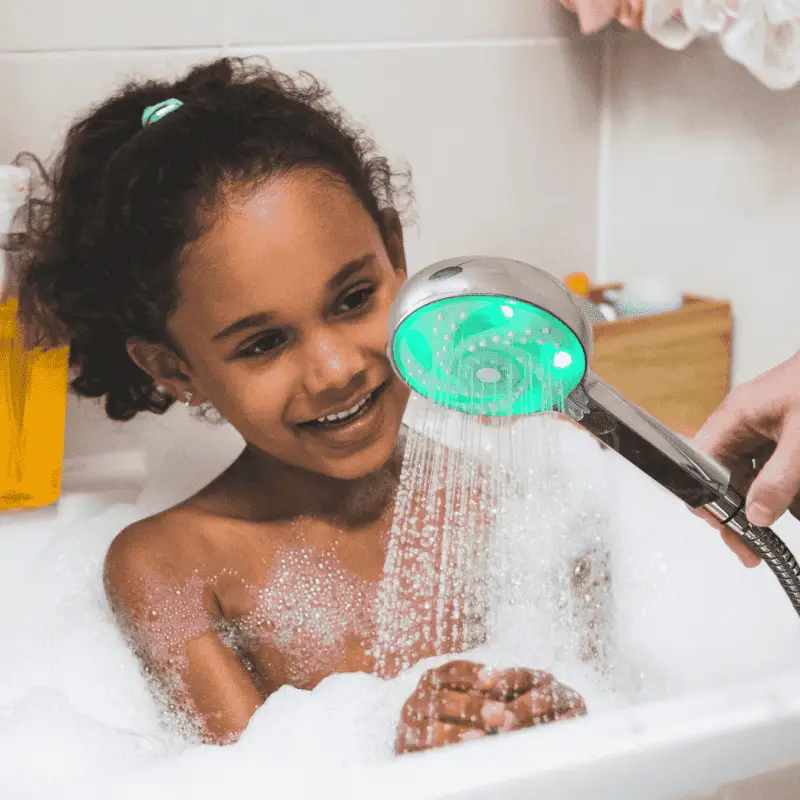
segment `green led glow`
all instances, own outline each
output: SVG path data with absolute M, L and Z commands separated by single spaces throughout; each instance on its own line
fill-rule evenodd
M 399 325 L 393 343 L 393 357 L 402 377 L 415 391 L 436 403 L 459 411 L 486 416 L 504 416 L 529 414 L 558 407 L 582 379 L 586 370 L 586 355 L 577 337 L 563 322 L 533 305 L 503 297 L 467 295 L 435 302 L 413 313 Z

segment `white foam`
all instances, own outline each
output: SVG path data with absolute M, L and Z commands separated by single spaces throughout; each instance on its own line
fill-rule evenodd
M 20 547 L 20 522 L 6 541 L 0 532 L 0 581 L 6 613 L 0 621 L 0 797 L 15 800 L 66 798 L 215 798 L 257 790 L 283 797 L 347 794 L 350 798 L 382 793 L 371 771 L 390 758 L 398 712 L 426 663 L 387 683 L 367 675 L 332 676 L 311 693 L 283 687 L 257 712 L 239 743 L 231 747 L 185 746 L 160 727 L 157 708 L 108 611 L 101 583 L 102 556 L 115 533 L 144 512 L 132 504 L 121 504 L 79 521 L 63 525 L 41 523 L 39 553 Z M 767 567 L 747 572 L 708 527 L 610 451 L 601 451 L 590 438 L 566 425 L 559 429 L 560 471 L 576 489 L 562 503 L 561 514 L 578 516 L 588 508 L 607 514 L 613 561 L 616 616 L 625 692 L 614 694 L 579 663 L 551 663 L 529 619 L 510 616 L 493 650 L 472 654 L 477 659 L 555 669 L 558 677 L 584 693 L 594 714 L 622 704 L 692 691 L 740 678 L 753 679 L 800 664 L 796 616 Z M 797 528 L 788 520 L 777 527 L 796 552 L 800 552 Z M 468 762 L 472 749 L 462 746 Z

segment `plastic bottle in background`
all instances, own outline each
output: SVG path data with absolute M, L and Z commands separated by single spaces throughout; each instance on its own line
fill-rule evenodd
M 584 273 L 574 272 L 576 273 L 571 273 L 564 278 L 564 284 L 575 294 L 581 297 L 587 298 L 589 296 L 590 284 L 588 276 Z
M 31 172 L 20 167 L 0 166 L 0 511 L 49 505 L 60 496 L 64 443 L 64 433 L 68 379 L 68 347 L 50 349 L 26 348 L 18 320 L 17 281 L 15 270 L 15 255 L 24 238 L 24 231 L 19 230 L 20 211 L 29 202 L 31 187 Z

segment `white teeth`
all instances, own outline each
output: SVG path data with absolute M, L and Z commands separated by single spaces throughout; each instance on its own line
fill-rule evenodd
M 351 408 L 344 411 L 318 418 L 316 421 L 320 423 L 331 422 L 345 419 L 353 415 L 361 409 L 368 401 L 372 397 L 372 392 Z

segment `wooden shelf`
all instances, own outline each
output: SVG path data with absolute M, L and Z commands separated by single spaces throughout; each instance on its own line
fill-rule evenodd
M 693 435 L 729 392 L 732 330 L 732 310 L 729 302 L 685 294 L 683 307 L 675 312 L 628 318 L 593 325 L 594 351 L 591 360 L 592 370 L 612 385 L 629 400 L 685 436 Z M 590 296 L 594 302 L 601 301 L 601 292 L 619 285 L 594 287 Z

